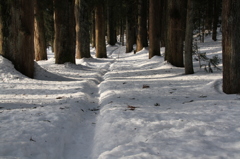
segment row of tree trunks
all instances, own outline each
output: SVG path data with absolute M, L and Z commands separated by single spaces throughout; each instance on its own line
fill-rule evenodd
M 55 52 L 55 63 L 58 64 L 63 64 L 67 62 L 70 62 L 75 64 L 75 58 L 76 38 L 75 23 L 74 12 L 75 0 L 70 0 L 66 1 L 60 0 L 54 0 L 55 12 L 55 44 L 54 48 Z
M 89 31 L 90 33 L 89 15 L 90 15 L 89 10 L 88 0 L 75 0 L 75 11 L 76 29 L 76 58 L 78 59 L 85 58 L 89 58 L 91 57 L 90 52 L 90 46 L 89 48 L 90 40 L 90 36 Z
M 2 0 L 0 3 L 0 20 L 1 26 L 0 35 L 1 39 L 0 44 L 1 47 L 0 54 L 9 59 L 14 65 L 16 69 L 28 77 L 33 78 L 34 76 L 34 60 L 33 62 L 34 56 L 34 1 L 30 0 Z

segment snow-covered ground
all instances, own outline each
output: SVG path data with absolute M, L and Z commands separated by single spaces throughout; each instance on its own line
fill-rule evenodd
M 125 47 L 117 46 L 107 47 L 109 59 L 98 59 L 94 57 L 94 49 L 92 53 L 94 58 L 77 60 L 77 65 L 70 64 L 58 65 L 54 64 L 53 54 L 49 51 L 49 60 L 36 62 L 36 70 L 35 79 L 30 79 L 17 72 L 9 61 L 0 56 L 0 159 L 7 159 L 235 159 L 240 159 L 240 95 L 227 95 L 222 92 L 222 72 L 206 73 L 204 69 L 200 69 L 197 61 L 194 62 L 195 74 L 191 75 L 184 75 L 184 69 L 174 67 L 164 62 L 163 57 L 155 57 L 150 60 L 148 58 L 148 50 L 144 49 L 136 54 L 131 53 L 125 54 Z M 199 45 L 201 52 L 207 52 L 208 56 L 217 55 L 221 56 L 221 40 L 214 42 L 206 37 L 206 42 Z

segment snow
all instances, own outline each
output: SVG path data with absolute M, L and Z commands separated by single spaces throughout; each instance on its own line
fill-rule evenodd
M 237 159 L 240 155 L 240 107 L 240 95 L 227 95 L 222 92 L 222 72 L 217 70 L 212 73 L 206 73 L 204 69 L 200 69 L 196 60 L 194 64 L 195 75 L 184 75 L 184 69 L 175 67 L 165 62 L 163 57 L 154 57 L 148 60 L 148 48 L 136 53 L 125 53 L 125 46 L 107 46 L 109 58 L 103 59 L 95 58 L 95 50 L 91 49 L 93 58 L 77 60 L 77 66 L 69 63 L 61 65 L 54 64 L 54 54 L 48 49 L 49 60 L 35 62 L 35 79 L 30 79 L 16 71 L 10 61 L 0 56 L 0 158 L 7 159 L 138 159 L 173 159 L 177 158 L 188 159 L 221 159 L 226 158 Z M 208 56 L 217 55 L 221 56 L 221 40 L 214 42 L 208 36 L 205 43 L 199 43 L 200 51 L 207 52 Z

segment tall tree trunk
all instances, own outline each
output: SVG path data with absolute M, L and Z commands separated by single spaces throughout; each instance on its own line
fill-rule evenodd
M 123 19 L 121 19 L 121 24 L 120 37 L 120 41 L 123 47 L 125 45 L 124 38 L 124 26 Z
M 208 35 L 212 29 L 212 25 L 213 15 L 213 1 L 211 0 L 209 1 L 207 1 L 206 15 L 205 26 L 206 31 L 207 29 Z
M 137 35 L 137 45 L 136 52 L 140 51 L 141 50 L 145 47 L 148 47 L 147 30 L 147 0 L 138 0 L 138 26 L 137 30 L 138 28 Z
M 202 25 L 201 38 L 201 42 L 204 43 L 205 39 L 205 17 L 203 17 L 202 21 Z
M 0 51 L 2 55 L 10 60 L 14 65 L 16 69 L 28 77 L 33 78 L 34 74 L 34 1 L 30 0 L 5 0 L 0 2 L 0 8 L 1 8 L 0 12 L 1 26 L 2 28 L 0 32 L 2 39 L 0 46 L 2 46 L 1 51 Z
M 161 20 L 160 25 L 161 25 L 160 29 L 161 47 L 165 47 L 166 46 L 166 42 L 167 34 L 166 36 L 167 30 L 167 0 L 161 0 L 160 11 Z
M 127 7 L 126 24 L 126 53 L 129 53 L 133 51 L 133 45 L 134 45 L 136 41 L 135 40 L 135 16 L 133 8 L 134 8 L 134 3 L 135 5 L 134 1 L 136 0 L 130 0 L 128 5 Z
M 75 0 L 75 10 L 76 28 L 76 58 L 78 59 L 85 58 L 89 58 L 91 57 L 90 52 L 90 46 L 89 48 L 90 42 L 90 32 L 89 15 L 89 11 L 88 0 Z
M 97 47 L 96 46 L 96 42 L 95 37 L 96 37 L 95 32 L 95 10 L 93 10 L 91 14 L 91 23 L 92 21 L 91 26 L 91 43 L 93 48 Z
M 166 57 L 168 62 L 177 67 L 182 67 L 184 66 L 183 61 L 183 44 L 185 36 L 186 15 L 186 8 L 187 4 L 185 3 L 187 2 L 186 0 L 178 1 L 172 0 L 168 0 L 168 23 L 167 40 L 166 49 L 167 57 Z
M 234 0 L 223 0 L 222 20 L 223 34 L 223 39 L 222 43 L 223 49 L 223 91 L 228 94 L 233 94 L 240 93 L 240 47 L 239 43 L 240 39 L 240 9 L 239 11 L 240 5 L 240 1 Z
M 116 24 L 115 15 L 114 8 L 114 4 L 112 0 L 108 0 L 107 3 L 107 42 L 108 44 L 113 46 L 114 44 L 115 46 L 116 40 Z
M 95 29 L 96 39 L 95 37 L 96 41 L 96 57 L 99 58 L 107 58 L 106 50 L 105 35 L 105 25 L 104 21 L 105 23 L 104 14 L 104 4 L 102 3 L 98 3 L 100 4 L 97 4 L 95 12 Z
M 75 22 L 74 7 L 75 1 L 73 0 L 64 1 L 62 0 L 54 0 L 55 12 L 55 50 L 55 63 L 58 64 L 62 64 L 68 62 L 74 63 L 75 65 L 75 59 L 76 37 Z
M 213 24 L 213 29 L 212 27 L 213 31 L 212 36 L 212 40 L 217 41 L 217 27 L 219 20 L 219 15 L 220 5 L 220 1 L 218 0 L 213 0 L 214 9 Z
M 188 0 L 187 9 L 187 14 L 186 27 L 185 44 L 185 74 L 193 74 L 194 72 L 193 68 L 192 53 L 192 48 L 193 32 L 194 27 L 193 24 L 193 18 L 194 2 L 196 0 Z
M 35 55 L 35 59 L 36 61 L 43 60 L 47 60 L 47 54 L 46 47 L 47 49 L 45 34 L 44 20 L 43 13 L 43 6 L 42 1 L 36 0 L 34 0 L 34 16 L 35 14 L 34 21 L 34 41 Z
M 160 10 L 160 5 L 159 0 L 149 0 L 149 59 L 153 57 L 154 56 L 160 56 L 160 28 L 160 20 L 159 15 L 160 13 L 159 8 Z

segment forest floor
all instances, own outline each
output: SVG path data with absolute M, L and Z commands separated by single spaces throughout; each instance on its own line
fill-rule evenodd
M 178 158 L 185 159 L 228 159 L 238 159 L 240 155 L 240 95 L 227 95 L 222 92 L 222 71 L 216 70 L 212 73 L 207 73 L 203 68 L 199 68 L 198 61 L 194 61 L 195 74 L 189 75 L 184 75 L 184 68 L 177 68 L 165 62 L 163 57 L 154 57 L 149 60 L 147 48 L 137 53 L 125 53 L 125 46 L 107 46 L 109 58 L 103 59 L 95 58 L 95 49 L 91 50 L 93 58 L 77 60 L 77 65 L 67 63 L 63 65 L 56 65 L 53 53 L 48 49 L 48 60 L 36 62 L 35 67 L 35 79 L 30 79 L 17 72 L 9 61 L 0 56 L 0 158 L 7 159 L 174 159 Z M 207 36 L 205 43 L 198 43 L 201 52 L 206 52 L 208 57 L 218 55 L 221 59 L 221 40 L 214 42 Z M 219 68 L 223 67 L 220 62 Z

